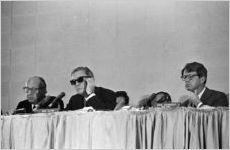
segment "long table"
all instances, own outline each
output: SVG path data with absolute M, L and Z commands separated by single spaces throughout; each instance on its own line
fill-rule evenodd
M 224 148 L 229 149 L 229 109 L 222 107 L 209 110 L 202 110 L 191 108 L 177 107 L 179 108 L 156 108 L 151 110 L 137 111 L 129 111 L 125 110 L 121 111 L 98 111 L 92 112 L 72 111 L 68 111 L 49 113 L 44 113 L 21 115 L 1 116 L 1 148 L 5 148 L 9 149 L 13 148 L 34 149 L 32 148 L 47 149 L 86 149 L 98 148 L 101 149 L 115 149 L 158 148 L 187 148 L 185 149 L 194 148 Z

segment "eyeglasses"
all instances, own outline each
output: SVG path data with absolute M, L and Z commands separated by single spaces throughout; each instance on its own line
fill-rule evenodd
M 184 81 L 189 80 L 189 81 L 193 79 L 193 77 L 198 76 L 197 74 L 192 74 L 194 75 L 185 75 L 181 76 L 181 79 Z
M 70 84 L 72 85 L 76 85 L 76 82 L 81 83 L 82 83 L 84 78 L 90 78 L 92 76 L 83 76 L 79 77 L 80 78 L 70 80 Z
M 37 88 L 31 87 L 33 88 L 28 87 L 24 86 L 26 87 L 23 87 L 23 89 L 25 92 L 32 91 L 30 92 L 35 92 L 37 90 L 45 88 L 46 87 Z

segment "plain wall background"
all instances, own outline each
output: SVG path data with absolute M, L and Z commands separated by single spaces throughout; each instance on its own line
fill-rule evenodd
M 130 98 L 131 105 L 135 105 L 140 98 L 144 95 L 163 90 L 169 92 L 174 102 L 178 101 L 178 98 L 185 93 L 184 84 L 180 78 L 180 72 L 186 63 L 196 61 L 203 63 L 208 70 L 208 77 L 207 86 L 214 89 L 228 93 L 229 73 L 229 2 L 223 2 L 206 1 L 202 2 L 196 1 L 191 2 L 185 1 L 177 2 L 173 1 L 127 0 L 80 0 L 75 1 L 7 2 L 1 2 L 1 102 L 2 110 L 14 109 L 19 101 L 25 99 L 25 95 L 22 88 L 27 79 L 35 74 L 44 77 L 48 85 L 48 95 L 58 95 L 62 90 L 67 94 L 63 99 L 66 106 L 71 95 L 75 93 L 69 83 L 71 70 L 78 66 L 88 66 L 94 72 L 96 80 L 96 84 L 113 90 L 126 90 Z

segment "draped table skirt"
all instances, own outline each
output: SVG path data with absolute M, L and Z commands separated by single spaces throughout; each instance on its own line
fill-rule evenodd
M 101 149 L 130 149 L 142 148 L 140 149 L 165 148 L 190 149 L 207 148 L 218 149 L 222 148 L 229 149 L 229 108 L 221 107 L 209 110 L 201 110 L 190 108 L 179 107 L 177 108 L 156 108 L 151 110 L 137 111 L 129 111 L 125 110 L 119 111 L 106 111 L 84 112 L 78 110 L 76 111 L 68 111 L 48 113 L 44 113 L 21 115 L 1 116 L 1 148 L 31 149 L 35 148 L 44 149 L 86 149 L 98 148 Z

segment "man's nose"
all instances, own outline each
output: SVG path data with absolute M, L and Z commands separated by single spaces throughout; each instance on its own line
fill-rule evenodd
M 26 93 L 28 95 L 29 95 L 33 92 L 31 90 L 27 90 Z
M 187 77 L 185 78 L 184 79 L 185 82 L 189 82 L 191 80 Z
M 186 81 L 185 79 L 185 84 L 191 83 L 189 82 L 191 81 L 187 79 Z
M 75 86 L 78 86 L 82 84 L 84 82 L 76 82 Z
M 75 86 L 79 86 L 79 83 L 77 82 L 76 81 Z

